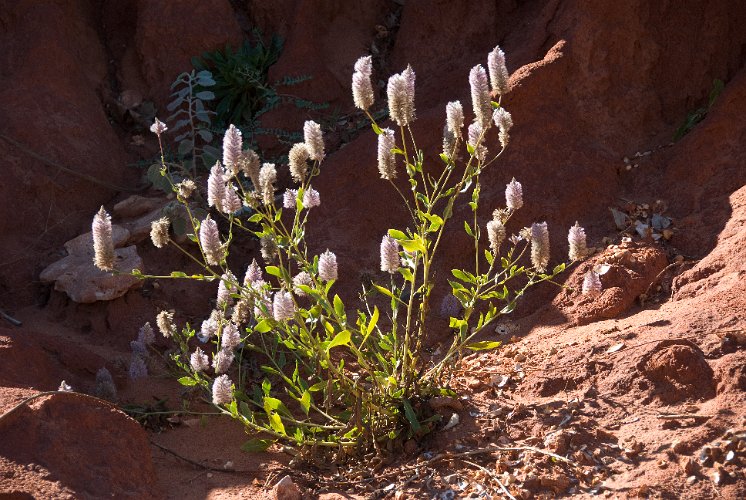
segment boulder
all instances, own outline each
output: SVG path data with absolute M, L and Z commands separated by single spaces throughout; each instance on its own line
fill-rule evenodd
M 137 423 L 115 407 L 84 395 L 73 393 L 64 393 L 48 397 L 20 408 L 3 419 L 0 435 L 0 491 L 17 493 L 19 497 L 52 498 L 60 494 L 77 498 L 127 497 L 132 498 L 160 498 L 146 432 Z
M 87 303 L 112 300 L 122 296 L 130 289 L 141 284 L 140 280 L 128 274 L 115 274 L 99 270 L 93 263 L 94 251 L 91 232 L 79 236 L 65 243 L 68 255 L 47 267 L 40 273 L 40 281 L 48 283 L 55 282 L 55 290 L 65 292 L 74 302 Z M 116 269 L 121 273 L 128 273 L 134 269 L 142 269 L 143 262 L 137 251 L 136 246 L 132 245 L 122 248 L 115 248 L 116 262 Z M 121 245 L 129 240 L 130 232 L 119 225 L 113 225 L 112 230 L 115 247 Z

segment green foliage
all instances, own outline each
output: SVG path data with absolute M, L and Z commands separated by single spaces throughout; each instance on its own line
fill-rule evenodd
M 684 121 L 674 134 L 673 140 L 678 141 L 679 140 L 688 133 L 700 122 L 704 119 L 717 98 L 722 92 L 724 88 L 724 84 L 722 80 L 716 78 L 713 82 L 713 87 L 710 92 L 707 106 L 699 108 L 689 113 Z
M 284 42 L 280 36 L 273 35 L 268 44 L 263 43 L 261 32 L 254 30 L 255 44 L 247 40 L 235 50 L 228 44 L 224 49 L 203 53 L 201 57 L 192 58 L 193 67 L 199 71 L 210 71 L 216 83 L 209 88 L 215 95 L 214 104 L 215 118 L 212 130 L 217 134 L 222 134 L 231 123 L 239 128 L 248 142 L 253 146 L 257 136 L 272 136 L 285 144 L 291 144 L 299 141 L 301 137 L 297 132 L 274 128 L 266 128 L 261 125 L 261 116 L 283 104 L 290 104 L 299 109 L 314 111 L 328 109 L 328 103 L 317 103 L 279 92 L 279 88 L 294 86 L 311 79 L 310 75 L 286 76 L 274 82 L 268 80 L 268 69 L 276 63 L 282 51 Z
M 360 303 L 352 308 L 333 289 L 337 280 L 350 280 L 329 270 L 329 259 L 310 253 L 305 238 L 310 209 L 303 205 L 304 194 L 320 171 L 320 162 L 314 161 L 298 190 L 294 208 L 284 208 L 247 191 L 237 172 L 226 171 L 227 183 L 238 185 L 253 213 L 223 213 L 223 238 L 216 244 L 224 246 L 226 256 L 219 265 L 208 265 L 204 258 L 210 243 L 197 238 L 204 215 L 195 213 L 177 192 L 177 199 L 185 208 L 188 237 L 197 244 L 191 256 L 203 266 L 202 274 L 191 275 L 178 271 L 159 278 L 210 280 L 230 291 L 231 300 L 220 299 L 216 310 L 199 331 L 188 324 L 172 337 L 178 347 L 172 359 L 183 374 L 178 380 L 184 386 L 219 395 L 217 407 L 266 439 L 253 439 L 242 446 L 247 451 L 265 449 L 273 440 L 337 460 L 384 448 L 386 441 L 401 441 L 436 430 L 440 417 L 426 405 L 430 397 L 454 393 L 448 386 L 462 355 L 500 347 L 500 341 L 485 338 L 488 325 L 516 308 L 517 300 L 533 285 L 552 280 L 566 268 L 560 263 L 549 273 L 524 263 L 532 242 L 516 237 L 499 249 L 487 241 L 477 218 L 480 199 L 480 175 L 504 152 L 504 146 L 493 158 L 480 160 L 472 153 L 485 141 L 482 133 L 462 167 L 449 154 L 431 166 L 407 127 L 400 130 L 401 135 L 394 153 L 405 169 L 411 189 L 409 197 L 400 192 L 410 219 L 406 227 L 387 230 L 400 252 L 393 258 L 394 268 L 360 296 Z M 435 284 L 435 259 L 447 227 L 463 228 L 473 241 L 473 257 L 464 268 L 452 269 L 448 289 L 461 308 L 447 319 L 453 342 L 439 358 L 430 358 L 422 349 Z M 276 246 L 263 249 L 267 264 L 260 280 L 250 283 L 238 278 L 243 272 L 228 273 L 227 258 L 235 232 L 244 231 Z M 229 356 L 231 367 L 225 373 L 233 387 L 228 401 L 213 389 L 219 374 L 195 366 L 193 358 L 197 346 L 215 357 Z M 454 208 L 462 197 L 470 209 L 467 220 L 456 220 Z M 247 361 L 258 362 L 262 377 L 247 374 Z M 239 329 L 240 343 L 224 344 L 235 327 Z M 496 210 L 501 223 L 508 224 L 512 210 Z M 159 173 L 173 183 L 165 161 Z M 383 133 L 369 113 L 374 133 Z M 362 251 L 378 253 L 378 247 Z M 138 271 L 136 277 L 149 277 Z
M 249 123 L 260 110 L 267 106 L 267 101 L 277 97 L 268 84 L 267 77 L 268 69 L 279 59 L 284 41 L 276 34 L 266 46 L 259 35 L 257 41 L 255 45 L 247 40 L 235 50 L 228 43 L 224 49 L 203 53 L 201 57 L 192 58 L 193 67 L 199 71 L 211 71 L 216 83 L 209 88 L 215 93 L 216 126 L 225 129 L 230 124 Z
M 174 91 L 171 95 L 172 99 L 166 108 L 172 113 L 167 119 L 171 133 L 177 134 L 174 140 L 177 145 L 177 155 L 184 170 L 194 176 L 199 161 L 204 166 L 209 168 L 219 156 L 219 150 L 209 145 L 215 138 L 211 130 L 212 118 L 216 113 L 208 109 L 209 102 L 215 99 L 215 94 L 210 90 L 216 83 L 210 71 L 204 70 L 197 72 L 193 70 L 179 75 L 170 87 Z M 159 169 L 161 165 L 155 165 L 147 174 L 154 186 L 169 192 L 168 186 L 162 185 L 164 181 L 158 181 L 154 168 Z

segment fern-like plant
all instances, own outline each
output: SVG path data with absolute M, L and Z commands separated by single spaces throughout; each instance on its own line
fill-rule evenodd
M 174 139 L 177 144 L 177 152 L 186 171 L 195 176 L 198 160 L 202 161 L 203 165 L 209 168 L 220 156 L 219 150 L 209 145 L 215 138 L 211 130 L 212 118 L 216 113 L 208 108 L 206 104 L 215 99 L 215 92 L 206 89 L 216 86 L 216 82 L 211 72 L 206 70 L 197 71 L 193 70 L 179 75 L 170 88 L 175 91 L 171 94 L 173 99 L 167 106 L 168 111 L 174 113 L 166 119 L 172 124 L 171 130 L 178 134 Z

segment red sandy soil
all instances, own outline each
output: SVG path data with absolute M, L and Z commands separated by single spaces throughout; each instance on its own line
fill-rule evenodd
M 27 0 L 0 11 L 0 142 L 4 143 L 0 256 L 0 306 L 24 324 L 0 326 L 0 498 L 271 498 L 270 487 L 288 473 L 310 498 L 372 497 L 437 498 L 450 488 L 463 498 L 485 486 L 498 498 L 497 477 L 518 498 L 569 496 L 680 498 L 746 498 L 746 281 L 746 31 L 746 9 L 741 2 L 718 0 L 685 3 L 583 1 L 415 2 L 316 2 L 301 0 L 270 2 L 144 2 L 36 2 Z M 411 62 L 418 76 L 416 137 L 436 161 L 446 101 L 469 102 L 467 74 L 498 42 L 508 56 L 512 90 L 503 102 L 516 123 L 504 162 L 483 178 L 484 222 L 503 199 L 504 184 L 514 176 L 523 183 L 526 200 L 512 230 L 537 220 L 549 222 L 554 263 L 564 259 L 566 230 L 578 219 L 598 252 L 564 274 L 567 288 L 541 287 L 520 303 L 516 312 L 483 338 L 505 341 L 502 349 L 468 357 L 453 385 L 462 399 L 442 409 L 447 420 L 455 410 L 460 424 L 408 445 L 388 463 L 368 463 L 364 469 L 292 467 L 289 455 L 276 447 L 258 455 L 241 452 L 244 429 L 223 417 L 168 413 L 140 425 L 109 403 L 74 394 L 46 396 L 15 408 L 24 398 L 57 388 L 63 378 L 79 392 L 92 393 L 97 369 L 108 367 L 119 390 L 117 404 L 173 410 L 212 412 L 196 395 L 184 392 L 155 355 L 147 379 L 132 382 L 125 377 L 130 345 L 140 325 L 164 308 L 177 308 L 179 321 L 200 321 L 209 310 L 210 287 L 170 282 L 151 283 L 109 303 L 77 304 L 39 284 L 38 272 L 61 256 L 62 243 L 89 229 L 91 217 L 102 203 L 108 208 L 131 193 L 65 173 L 58 165 L 137 191 L 141 172 L 126 163 L 154 157 L 155 144 L 148 132 L 122 114 L 120 95 L 132 90 L 164 110 L 168 86 L 194 55 L 238 40 L 253 25 L 286 36 L 286 48 L 271 77 L 305 74 L 315 77 L 292 91 L 300 96 L 340 106 L 342 117 L 327 137 L 328 155 L 318 187 L 324 202 L 312 219 L 309 237 L 315 249 L 333 248 L 340 260 L 339 293 L 352 305 L 363 272 L 376 273 L 379 236 L 406 221 L 389 186 L 376 177 L 374 134 L 355 134 L 348 84 L 354 59 L 373 50 L 380 81 Z M 639 216 L 646 205 L 658 207 L 673 223 L 672 238 L 657 243 L 638 237 L 623 244 L 608 206 Z M 703 121 L 674 145 L 669 140 L 690 111 L 705 105 L 715 77 L 726 85 Z M 170 271 L 185 263 L 168 250 L 158 251 L 145 242 L 137 247 L 148 271 Z M 588 298 L 578 292 L 584 272 L 600 262 L 610 264 L 601 295 Z M 441 276 L 461 260 L 463 236 L 454 229 L 442 251 Z M 265 125 L 296 129 L 310 116 L 282 108 L 268 117 Z M 434 351 L 449 340 L 446 322 L 434 318 L 428 341 Z M 248 241 L 232 263 L 241 268 L 258 252 Z M 169 342 L 160 338 L 155 350 L 166 355 Z

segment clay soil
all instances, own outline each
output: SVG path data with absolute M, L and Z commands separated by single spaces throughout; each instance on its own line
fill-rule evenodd
M 126 1 L 37 2 L 28 0 L 0 8 L 0 139 L 4 180 L 0 185 L 0 309 L 21 325 L 0 318 L 0 498 L 273 498 L 272 486 L 288 474 L 308 498 L 525 498 L 581 497 L 628 498 L 746 498 L 746 60 L 746 7 L 738 1 L 684 2 L 544 1 L 452 2 L 435 0 L 354 2 Z M 586 229 L 593 255 L 563 273 L 562 286 L 539 286 L 480 340 L 502 340 L 499 350 L 464 357 L 452 385 L 459 397 L 437 408 L 451 427 L 407 443 L 384 460 L 338 466 L 297 464 L 279 445 L 257 454 L 239 449 L 252 435 L 177 383 L 168 362 L 169 340 L 158 337 L 146 379 L 127 378 L 130 344 L 141 325 L 163 309 L 177 309 L 177 322 L 199 322 L 209 313 L 214 287 L 163 280 L 148 281 L 111 301 L 80 304 L 38 279 L 42 269 L 64 256 L 63 243 L 87 231 L 100 204 L 110 208 L 134 194 L 162 201 L 162 194 L 144 184 L 142 164 L 156 156 L 157 145 L 142 119 L 147 101 L 164 117 L 170 83 L 194 55 L 242 40 L 255 27 L 285 37 L 285 49 L 269 76 L 313 75 L 291 92 L 338 109 L 337 115 L 282 107 L 266 116 L 264 126 L 296 130 L 310 117 L 326 123 L 327 155 L 318 187 L 324 202 L 312 219 L 308 236 L 312 250 L 334 249 L 340 260 L 338 291 L 350 305 L 367 275 L 378 278 L 378 244 L 387 227 L 402 227 L 407 219 L 388 183 L 377 178 L 374 133 L 358 126 L 348 89 L 353 62 L 361 55 L 373 54 L 381 104 L 387 76 L 411 63 L 418 75 L 416 137 L 436 166 L 446 102 L 459 98 L 469 109 L 468 72 L 498 43 L 507 53 L 512 89 L 503 102 L 515 121 L 510 147 L 499 166 L 484 174 L 482 225 L 504 201 L 504 185 L 514 176 L 523 183 L 526 202 L 509 231 L 546 219 L 550 228 L 553 264 L 565 259 L 567 230 L 577 219 Z M 160 273 L 189 266 L 173 249 L 157 250 L 146 240 L 136 245 L 147 272 Z M 459 228 L 451 228 L 437 276 L 458 265 L 468 244 Z M 436 353 L 450 342 L 447 320 L 435 317 L 429 326 L 428 352 Z M 104 366 L 111 372 L 118 392 L 111 402 L 94 398 L 96 372 Z M 581 295 L 583 275 L 595 266 L 606 266 L 601 294 Z M 257 242 L 246 239 L 230 259 L 237 270 L 259 257 Z M 657 239 L 633 226 L 651 222 L 654 214 L 666 218 L 668 230 Z M 677 142 L 671 138 L 691 113 L 703 107 L 707 115 Z M 56 391 L 63 379 L 79 393 L 51 394 L 23 402 L 44 391 Z M 710 105 L 708 98 L 715 78 L 725 85 Z M 263 139 L 267 151 L 282 149 L 274 140 Z M 619 227 L 614 214 L 623 214 L 628 230 Z

